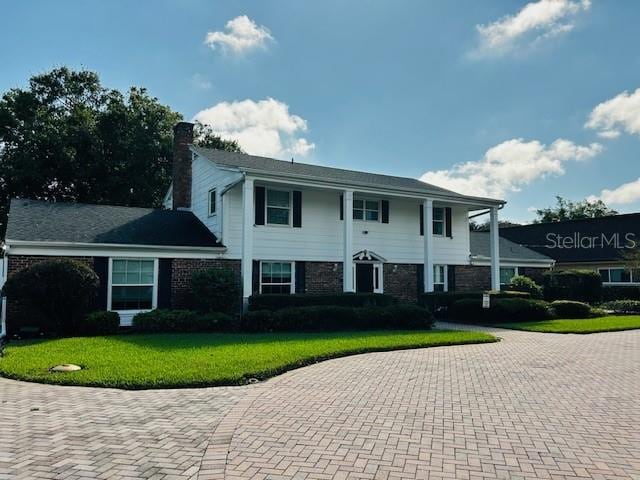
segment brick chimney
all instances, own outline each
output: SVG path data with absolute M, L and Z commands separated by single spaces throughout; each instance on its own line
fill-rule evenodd
M 193 142 L 193 134 L 194 124 L 187 122 L 179 122 L 174 127 L 173 156 L 172 172 L 173 190 L 172 194 L 173 200 L 173 209 L 190 209 L 191 203 L 192 167 L 191 162 L 192 158 L 192 154 L 189 147 Z

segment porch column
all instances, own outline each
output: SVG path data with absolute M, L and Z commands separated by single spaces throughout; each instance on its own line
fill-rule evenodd
M 344 190 L 343 195 L 343 219 L 344 223 L 343 240 L 343 292 L 354 292 L 353 269 L 353 190 Z
M 423 202 L 424 248 L 424 292 L 434 292 L 434 277 L 433 250 L 433 199 L 428 199 Z
M 243 201 L 242 205 L 243 209 L 243 215 L 242 232 L 243 236 L 242 245 L 241 271 L 242 281 L 243 311 L 247 310 L 249 297 L 252 293 L 252 288 L 253 242 L 254 208 L 254 183 L 253 179 L 245 178 L 243 189 Z
M 498 207 L 492 207 L 490 211 L 490 246 L 491 268 L 491 290 L 500 290 L 500 268 L 499 245 L 499 234 L 498 211 Z
M 0 338 L 6 336 L 6 320 L 7 298 L 0 295 L 0 301 L 1 305 L 0 310 Z M 7 251 L 9 247 L 5 246 L 4 258 L 0 258 L 0 292 L 8 276 L 8 255 Z

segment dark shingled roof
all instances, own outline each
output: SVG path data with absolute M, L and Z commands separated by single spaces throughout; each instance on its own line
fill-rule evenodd
M 518 244 L 500 236 L 499 243 L 499 254 L 502 259 L 529 261 L 535 261 L 546 260 L 551 261 L 552 259 L 542 254 Z M 472 256 L 490 257 L 490 232 L 470 232 L 470 252 Z M 499 233 L 502 235 L 502 228 Z
M 597 218 L 544 223 L 504 228 L 500 230 L 501 235 L 550 257 L 561 263 L 616 261 L 622 260 L 624 253 L 629 250 L 619 247 L 625 244 L 625 236 L 629 234 L 636 245 L 640 245 L 640 212 L 630 214 L 616 215 Z M 570 242 L 572 238 L 583 244 L 580 248 L 555 248 L 554 243 L 557 244 L 558 235 Z M 617 237 L 619 246 L 606 243 Z M 591 242 L 590 238 L 595 238 L 597 242 Z
M 205 247 L 222 247 L 213 233 L 191 212 L 142 208 L 72 203 L 58 203 L 21 199 L 11 199 L 6 236 L 7 240 L 112 244 Z
M 197 153 L 220 165 L 234 167 L 241 169 L 256 170 L 277 174 L 297 175 L 311 177 L 321 180 L 348 182 L 375 187 L 381 187 L 405 189 L 409 189 L 427 194 L 436 194 L 471 199 L 490 200 L 478 197 L 467 196 L 412 178 L 386 175 L 294 162 L 286 161 L 240 153 L 228 152 L 219 150 L 193 146 L 193 150 Z

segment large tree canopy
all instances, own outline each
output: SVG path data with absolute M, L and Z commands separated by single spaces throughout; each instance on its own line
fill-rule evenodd
M 4 236 L 8 203 L 11 197 L 18 197 L 58 201 L 71 201 L 134 206 L 159 206 L 170 182 L 172 154 L 172 128 L 182 116 L 149 95 L 144 88 L 132 87 L 125 93 L 103 87 L 96 72 L 76 71 L 63 67 L 31 78 L 27 88 L 14 88 L 3 94 L 0 100 L 0 239 Z M 206 146 L 239 151 L 237 143 L 219 139 L 209 128 L 201 127 L 200 137 Z
M 595 218 L 617 214 L 618 212 L 607 207 L 605 203 L 600 200 L 591 201 L 587 200 L 583 200 L 579 202 L 574 202 L 567 200 L 560 196 L 556 196 L 556 205 L 552 207 L 536 210 L 537 217 L 533 223 L 551 222 L 555 222 L 567 220 L 591 218 Z

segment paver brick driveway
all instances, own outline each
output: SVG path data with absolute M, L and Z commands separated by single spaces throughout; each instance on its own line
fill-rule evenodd
M 458 478 L 602 478 L 640 478 L 640 331 L 585 335 L 561 335 L 495 330 L 505 340 L 500 343 L 367 354 L 319 363 L 250 387 L 136 392 L 60 387 L 0 381 L 0 478 L 201 478 L 298 478 Z

